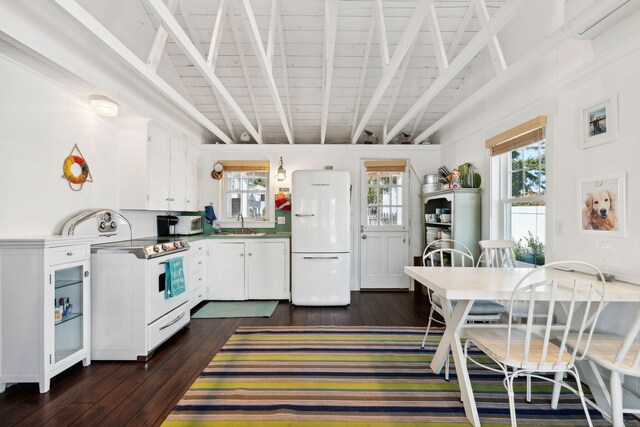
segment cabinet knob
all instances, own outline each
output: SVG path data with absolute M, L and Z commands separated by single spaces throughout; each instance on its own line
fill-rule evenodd
M 252 256 L 252 253 L 248 253 L 249 256 Z
M 65 255 L 69 256 L 73 256 L 73 252 L 67 252 L 67 254 Z
M 204 262 L 200 261 L 197 263 L 201 265 L 201 264 Z
M 164 199 L 167 201 L 170 201 L 170 199 L 168 198 Z
M 175 199 L 173 198 L 171 198 L 170 201 L 175 201 Z
M 242 257 L 244 257 L 244 254 L 242 253 L 239 255 Z
M 203 281 L 202 280 L 201 276 L 200 278 L 198 278 L 199 281 Z
M 191 200 L 186 200 L 186 203 L 191 203 Z

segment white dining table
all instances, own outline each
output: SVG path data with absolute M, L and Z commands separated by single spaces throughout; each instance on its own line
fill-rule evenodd
M 441 267 L 414 267 L 406 266 L 403 271 L 413 279 L 437 294 L 441 297 L 446 327 L 430 366 L 435 373 L 439 373 L 446 362 L 449 350 L 451 349 L 466 415 L 473 426 L 481 426 L 463 351 L 461 340 L 464 336 L 464 327 L 468 313 L 475 300 L 510 300 L 513 290 L 520 279 L 532 270 L 531 268 Z M 606 282 L 604 303 L 621 302 L 640 302 L 640 286 L 618 281 Z M 586 274 L 548 269 L 540 269 L 539 280 L 557 278 L 564 279 Z M 599 406 L 606 408 L 608 404 L 605 393 L 597 390 L 598 385 L 590 385 L 595 399 Z M 571 298 L 568 290 L 564 295 L 560 291 L 557 296 L 558 301 Z M 455 307 L 452 311 L 452 302 L 455 302 Z M 553 407 L 557 402 L 557 397 L 555 397 Z M 540 294 L 545 295 L 543 289 Z

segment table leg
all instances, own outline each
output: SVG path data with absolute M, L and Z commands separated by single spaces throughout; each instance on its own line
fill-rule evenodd
M 442 303 L 443 309 L 445 316 L 446 327 L 441 341 L 431 362 L 431 369 L 436 373 L 440 372 L 447 358 L 450 348 L 452 353 L 459 385 L 466 416 L 473 426 L 480 426 L 479 418 L 464 355 L 464 352 L 460 340 L 461 339 L 462 327 L 466 322 L 466 318 L 474 301 L 458 301 L 455 309 L 452 314 L 451 307 L 451 302 L 443 298 Z

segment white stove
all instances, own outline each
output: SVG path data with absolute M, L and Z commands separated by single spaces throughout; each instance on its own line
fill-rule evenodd
M 80 214 L 65 226 L 65 230 L 86 235 L 93 232 L 98 243 L 91 246 L 91 264 L 92 274 L 91 285 L 92 327 L 91 354 L 93 360 L 148 360 L 156 348 L 189 323 L 190 313 L 188 298 L 190 285 L 185 277 L 185 293 L 165 299 L 165 275 L 167 261 L 182 257 L 186 270 L 189 242 L 183 239 L 170 237 L 153 237 L 138 239 L 129 239 L 132 233 L 129 226 L 128 239 L 123 239 L 124 234 L 119 226 L 128 222 L 119 212 L 108 210 L 99 210 Z

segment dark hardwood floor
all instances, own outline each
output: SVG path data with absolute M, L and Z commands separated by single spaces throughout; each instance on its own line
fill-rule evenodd
M 79 364 L 53 378 L 50 391 L 45 394 L 38 393 L 38 384 L 21 384 L 10 387 L 0 395 L 0 426 L 17 425 L 29 426 L 44 425 L 107 426 L 136 425 L 153 426 L 161 423 L 207 364 L 239 326 L 312 326 L 316 325 L 371 326 L 427 326 L 427 298 L 420 291 L 412 292 L 352 292 L 351 306 L 345 307 L 294 307 L 286 302 L 280 302 L 274 314 L 269 318 L 192 319 L 189 327 L 182 330 L 159 348 L 148 362 L 105 362 L 95 361 L 86 369 Z

